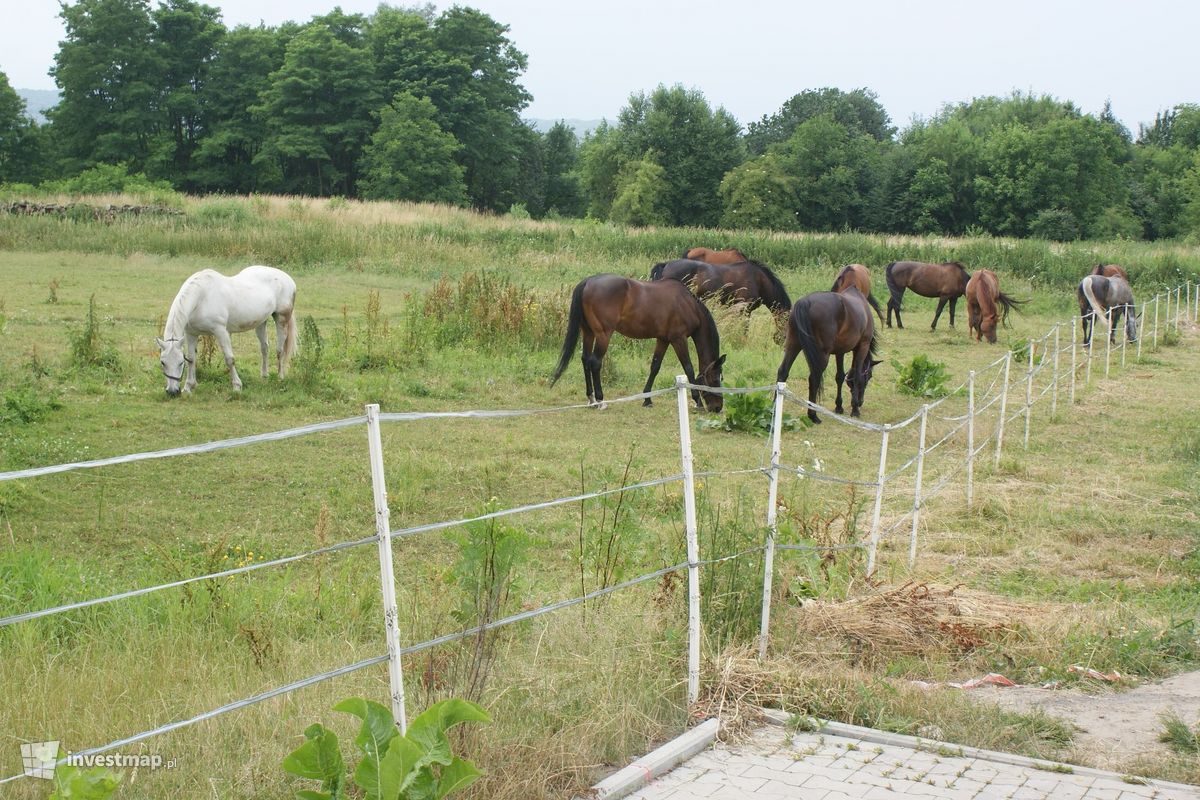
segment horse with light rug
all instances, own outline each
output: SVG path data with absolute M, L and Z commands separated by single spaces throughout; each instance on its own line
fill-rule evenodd
M 271 267 L 256 265 L 247 267 L 231 278 L 208 268 L 192 275 L 183 284 L 171 305 L 161 340 L 156 337 L 168 395 L 177 396 L 181 391 L 190 392 L 196 387 L 195 357 L 197 338 L 204 333 L 212 335 L 221 349 L 230 372 L 233 391 L 241 391 L 242 383 L 235 367 L 230 334 L 255 329 L 260 343 L 262 378 L 268 377 L 268 345 L 266 329 L 267 319 L 275 319 L 277 370 L 280 378 L 285 376 L 290 359 L 297 349 L 297 328 L 294 313 L 296 284 L 287 273 Z M 186 363 L 187 379 L 182 381 Z

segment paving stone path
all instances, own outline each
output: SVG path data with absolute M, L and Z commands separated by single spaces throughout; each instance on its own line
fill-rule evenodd
M 904 797 L 983 800 L 1200 800 L 1200 788 L 1157 782 L 1136 783 L 1113 774 L 1061 766 L 1054 770 L 1004 763 L 979 756 L 978 750 L 961 756 L 956 748 L 922 749 L 894 744 L 908 737 L 889 737 L 889 743 L 877 743 L 853 736 L 788 732 L 782 727 L 766 727 L 737 745 L 711 747 L 628 797 L 633 800 L 687 800 L 692 797 L 713 800 L 782 800 L 787 797 L 808 800 L 897 800 Z

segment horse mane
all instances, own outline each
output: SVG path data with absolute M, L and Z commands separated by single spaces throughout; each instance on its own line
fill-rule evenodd
M 171 304 L 164 327 L 163 339 L 182 339 L 185 331 L 186 318 L 194 307 L 195 296 L 199 290 L 200 277 L 204 275 L 203 270 L 188 277 L 179 290 Z
M 668 262 L 659 262 L 653 266 L 649 274 L 650 280 L 660 280 L 662 276 L 665 267 Z
M 835 278 L 835 280 L 830 290 L 832 292 L 837 292 L 843 278 L 851 268 L 851 265 L 845 265 L 839 272 Z
M 714 360 L 720 357 L 720 338 L 719 331 L 714 318 L 711 312 L 705 304 L 697 297 L 689 292 L 699 310 L 701 318 L 701 323 L 705 328 L 706 333 L 713 343 L 714 349 Z M 700 369 L 702 372 L 707 365 L 700 363 Z
M 782 299 L 785 309 L 790 310 L 792 303 L 789 295 L 783 283 L 771 269 L 762 263 L 748 259 L 746 263 L 752 264 L 761 270 L 768 278 L 775 290 Z

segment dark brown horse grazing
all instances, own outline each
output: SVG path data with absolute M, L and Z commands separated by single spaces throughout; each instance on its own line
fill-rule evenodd
M 1136 310 L 1131 288 L 1128 281 L 1118 276 L 1111 277 L 1089 274 L 1083 278 L 1077 290 L 1077 298 L 1081 313 L 1085 346 L 1090 344 L 1096 317 L 1110 325 L 1109 336 L 1111 342 L 1123 313 L 1126 317 L 1126 333 L 1128 342 L 1134 342 L 1137 338 Z M 1111 311 L 1111 320 L 1107 319 Z
M 646 282 L 611 274 L 599 274 L 584 279 L 576 286 L 572 296 L 565 339 L 559 362 L 551 379 L 552 386 L 564 372 L 574 352 L 581 330 L 583 334 L 582 362 L 589 404 L 602 405 L 604 396 L 601 384 L 601 364 L 614 330 L 632 339 L 657 339 L 644 392 L 651 391 L 668 344 L 674 348 L 689 382 L 720 388 L 724 356 L 720 354 L 719 334 L 711 312 L 685 287 L 676 281 Z M 694 391 L 693 398 L 700 407 L 702 398 L 709 411 L 719 412 L 723 405 L 722 394 Z M 689 354 L 687 341 L 689 337 L 695 342 L 700 368 L 698 381 Z M 652 405 L 648 397 L 643 405 Z
M 1101 264 L 1096 265 L 1090 274 L 1106 277 L 1119 277 L 1127 281 L 1129 279 L 1127 271 L 1121 265 L 1111 264 Z
M 950 305 L 950 326 L 953 327 L 957 298 L 963 295 L 970 276 L 959 262 L 949 262 L 938 264 L 908 261 L 891 262 L 886 268 L 885 275 L 890 297 L 887 306 L 887 326 L 891 327 L 892 312 L 895 311 L 897 327 L 904 328 L 900 316 L 902 296 L 907 288 L 922 296 L 940 298 L 930 330 L 935 330 L 939 318 L 948 300 Z
M 1009 312 L 1025 302 L 1011 298 L 999 290 L 998 278 L 992 270 L 981 269 L 973 273 L 966 286 L 966 298 L 970 330 L 975 332 L 975 341 L 981 341 L 984 337 L 990 343 L 996 343 L 996 330 L 998 321 L 1005 325 Z M 998 305 L 1002 311 L 998 313 Z
M 864 296 L 875 311 L 881 322 L 883 321 L 883 313 L 871 292 L 871 281 L 869 269 L 865 265 L 857 264 L 851 264 L 844 267 L 838 274 L 830 291 L 835 292 L 843 292 L 851 286 L 856 287 Z
M 697 260 L 712 264 L 733 264 L 751 260 L 739 250 L 735 248 L 730 248 L 718 251 L 702 247 L 697 247 L 686 250 L 681 258 L 686 259 Z
M 867 384 L 878 361 L 871 358 L 877 353 L 878 340 L 866 299 L 854 286 L 841 293 L 821 292 L 810 294 L 797 301 L 790 314 L 783 359 L 777 373 L 777 381 L 786 381 L 792 365 L 798 354 L 803 351 L 809 368 L 809 402 L 815 403 L 821 392 L 823 377 L 830 355 L 837 355 L 837 394 L 835 411 L 842 414 L 842 382 L 846 382 L 851 391 L 851 416 L 859 416 Z M 844 369 L 844 354 L 853 352 L 851 370 L 848 377 Z M 822 422 L 811 407 L 807 414 L 814 423 Z
M 744 261 L 729 265 L 712 264 L 698 260 L 681 259 L 657 264 L 650 271 L 650 280 L 676 280 L 690 285 L 700 298 L 715 298 L 718 302 L 727 305 L 746 303 L 747 314 L 762 305 L 778 315 L 785 315 L 791 309 L 791 300 L 781 281 L 768 267 L 753 261 Z

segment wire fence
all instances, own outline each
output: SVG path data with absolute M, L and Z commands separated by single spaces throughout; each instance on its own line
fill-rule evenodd
M 475 516 L 391 529 L 384 471 L 380 425 L 436 419 L 499 419 L 565 412 L 588 407 L 584 404 L 538 409 L 384 413 L 371 404 L 363 416 L 177 448 L 0 473 L 0 483 L 140 461 L 182 457 L 362 426 L 366 428 L 376 521 L 375 535 L 270 560 L 75 602 L 0 617 L 0 628 L 192 584 L 289 564 L 374 543 L 378 546 L 386 653 L 314 675 L 196 714 L 71 754 L 75 757 L 101 754 L 379 664 L 388 663 L 393 715 L 402 733 L 407 725 L 402 657 L 564 609 L 674 573 L 688 572 L 687 703 L 698 700 L 701 634 L 699 569 L 757 554 L 763 559 L 762 607 L 758 650 L 765 655 L 770 625 L 774 552 L 828 552 L 866 550 L 866 573 L 875 572 L 879 545 L 884 538 L 908 528 L 908 566 L 916 562 L 921 514 L 930 502 L 965 474 L 966 504 L 973 503 L 974 462 L 991 448 L 993 463 L 999 465 L 1007 424 L 1023 418 L 1023 447 L 1028 448 L 1034 408 L 1051 395 L 1050 417 L 1055 418 L 1060 393 L 1073 405 L 1079 387 L 1090 383 L 1096 354 L 1094 337 L 1081 341 L 1078 318 L 1071 321 L 1071 344 L 1062 345 L 1064 322 L 1027 344 L 1021 370 L 1011 351 L 968 376 L 966 381 L 898 423 L 878 424 L 836 414 L 791 392 L 785 383 L 762 387 L 713 389 L 690 384 L 680 375 L 674 387 L 606 401 L 611 406 L 675 393 L 677 399 L 681 471 L 626 485 L 516 506 Z M 683 485 L 683 519 L 688 559 L 584 594 L 407 646 L 400 645 L 391 553 L 393 541 L 416 535 L 675 483 Z M 756 468 L 697 471 L 693 469 L 689 391 L 700 388 L 725 394 L 774 393 L 769 464 Z M 829 545 L 776 543 L 779 475 L 869 489 L 873 499 L 870 529 L 865 541 Z M 695 479 L 757 474 L 769 479 L 764 543 L 735 553 L 700 558 Z M 828 474 L 822 468 L 784 463 L 781 438 L 785 401 L 879 438 L 879 459 L 874 481 Z M 1146 332 L 1153 350 L 1170 331 L 1178 334 L 1181 322 L 1200 318 L 1200 288 L 1189 283 L 1143 303 L 1137 316 L 1146 330 L 1134 340 L 1124 335 L 1118 346 L 1121 365 L 1125 365 L 1128 345 L 1135 343 L 1140 359 Z M 1105 317 L 1104 374 L 1110 374 L 1113 357 L 1112 319 Z M 903 438 L 913 453 L 889 471 L 890 446 Z M 965 396 L 964 413 L 946 413 Z M 1 785 L 27 776 L 15 775 L 0 779 Z M 894 504 L 885 522 L 885 499 Z M 1023 402 L 1013 402 L 1013 392 L 1023 392 Z M 1060 367 L 1069 354 L 1070 367 Z

